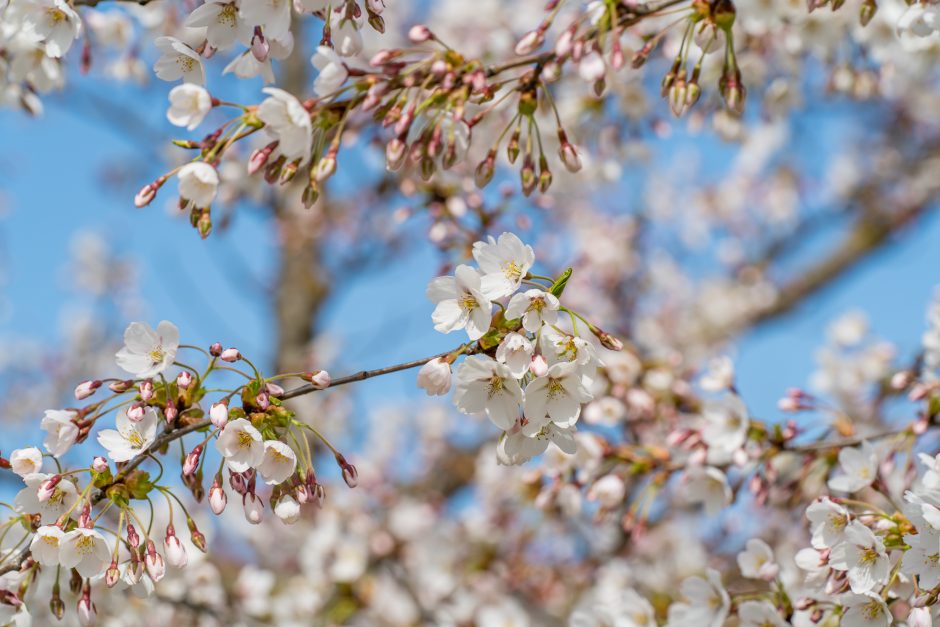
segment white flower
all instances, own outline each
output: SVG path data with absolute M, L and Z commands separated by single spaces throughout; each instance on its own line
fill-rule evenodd
M 762 579 L 769 581 L 773 580 L 779 572 L 779 567 L 774 561 L 773 551 L 767 543 L 760 539 L 755 538 L 747 541 L 744 550 L 737 555 L 737 562 L 743 576 L 747 578 Z
M 911 609 L 907 619 L 907 623 L 908 627 L 932 627 L 933 621 L 930 608 L 926 607 L 917 607 Z
M 186 164 L 178 171 L 179 193 L 180 197 L 192 203 L 195 207 L 204 208 L 209 207 L 217 194 L 220 180 L 218 173 L 215 168 L 204 162 L 198 161 Z
M 167 81 L 173 81 L 181 79 L 185 82 L 192 83 L 204 84 L 205 80 L 204 70 L 200 56 L 188 46 L 175 37 L 159 37 L 153 42 L 162 55 L 155 63 L 154 70 L 158 78 Z
M 466 358 L 457 369 L 457 380 L 454 403 L 461 412 L 468 414 L 486 412 L 492 422 L 501 429 L 508 430 L 515 424 L 523 397 L 521 388 L 507 367 L 487 356 L 474 355 Z
M 605 396 L 587 405 L 584 410 L 584 420 L 590 424 L 598 424 L 611 427 L 615 426 L 621 422 L 627 414 L 627 406 L 619 399 L 612 396 Z
M 741 603 L 738 609 L 738 615 L 740 620 L 739 627 L 787 627 L 788 623 L 782 619 L 776 608 L 766 601 L 759 601 L 752 600 Z
M 294 498 L 287 493 L 279 499 L 274 507 L 274 514 L 286 524 L 292 524 L 299 520 L 301 511 L 300 506 Z
M 936 456 L 931 456 L 924 453 L 919 453 L 917 458 L 928 468 L 922 477 L 922 483 L 925 488 L 929 490 L 940 490 L 940 455 Z
M 47 451 L 57 458 L 64 454 L 75 442 L 79 432 L 78 426 L 72 421 L 78 414 L 70 410 L 46 410 L 40 424 L 41 428 L 48 432 L 43 443 Z
M 150 378 L 162 372 L 172 364 L 175 359 L 179 343 L 179 332 L 176 326 L 165 320 L 159 323 L 155 332 L 146 322 L 133 322 L 126 328 L 124 335 L 124 346 L 116 355 L 117 365 L 138 378 Z
M 722 356 L 717 358 L 710 360 L 707 371 L 703 375 L 699 382 L 702 389 L 711 392 L 717 392 L 729 389 L 733 385 L 735 374 L 733 363 L 729 356 Z
M 583 376 L 589 379 L 593 378 L 598 362 L 594 345 L 580 337 L 562 333 L 549 326 L 542 328 L 539 338 L 540 351 L 550 365 L 561 362 L 574 362 L 579 366 Z M 585 381 L 585 385 L 590 385 L 590 381 Z
M 290 34 L 292 0 L 249 0 L 241 3 L 240 10 L 240 16 L 251 27 L 262 26 L 266 38 L 285 40 Z
M 721 470 L 708 466 L 694 466 L 686 471 L 684 476 L 686 500 L 691 503 L 702 503 L 707 514 L 712 515 L 719 511 L 731 502 L 733 494 L 725 476 Z
M 170 107 L 167 112 L 167 118 L 174 126 L 185 127 L 189 130 L 194 130 L 203 120 L 212 107 L 212 100 L 210 94 L 202 86 L 187 83 L 174 87 L 169 93 Z
M 580 415 L 582 403 L 592 400 L 593 396 L 583 384 L 576 363 L 561 362 L 550 366 L 546 374 L 536 378 L 527 385 L 525 392 L 524 414 L 529 424 L 523 425 L 523 431 L 529 434 L 539 430 L 550 420 L 561 427 L 569 427 L 576 423 Z
M 314 92 L 321 97 L 329 96 L 341 88 L 347 79 L 349 74 L 343 61 L 332 48 L 320 45 L 315 53 L 311 58 L 311 63 L 319 71 L 314 83 Z
M 17 449 L 12 452 L 9 459 L 11 466 L 11 470 L 16 474 L 22 477 L 35 473 L 41 472 L 42 462 L 42 453 L 38 448 L 34 447 L 27 447 L 29 448 Z
M 289 445 L 278 440 L 269 440 L 264 442 L 264 452 L 262 460 L 257 467 L 258 471 L 268 485 L 274 485 L 282 483 L 294 473 L 297 463 L 296 455 Z
M 286 157 L 288 161 L 300 159 L 303 166 L 310 158 L 313 133 L 310 115 L 297 98 L 285 91 L 275 88 L 266 88 L 262 91 L 270 96 L 259 105 L 257 112 L 258 117 L 265 123 L 267 131 L 278 139 L 278 152 Z
M 821 497 L 807 507 L 806 514 L 811 523 L 812 545 L 818 549 L 831 548 L 845 539 L 845 529 L 849 521 L 848 511 L 842 506 L 834 502 L 827 497 Z
M 901 572 L 911 577 L 918 576 L 918 584 L 921 589 L 931 589 L 940 584 L 940 556 L 938 556 L 940 545 L 940 533 L 928 527 L 918 529 L 919 533 L 905 535 L 904 540 L 911 548 L 903 553 Z
M 729 394 L 719 399 L 706 401 L 702 413 L 704 424 L 701 430 L 702 439 L 708 446 L 708 461 L 712 464 L 724 464 L 731 460 L 734 453 L 742 447 L 746 441 L 749 424 L 747 408 L 738 395 Z
M 506 308 L 505 317 L 510 320 L 522 318 L 522 325 L 524 329 L 532 333 L 537 333 L 543 324 L 554 324 L 557 320 L 560 301 L 552 294 L 539 289 L 531 289 L 524 292 L 513 295 Z
M 116 462 L 126 462 L 147 450 L 155 439 L 158 419 L 156 411 L 150 406 L 144 408 L 143 418 L 139 421 L 132 421 L 129 417 L 126 408 L 118 413 L 116 419 L 117 430 L 107 429 L 100 432 L 97 437 L 98 441 L 108 452 L 109 458 Z
M 878 595 L 874 593 L 854 594 L 848 595 L 843 603 L 845 610 L 840 621 L 840 627 L 886 627 L 893 622 L 893 617 L 885 601 Z
M 680 592 L 685 601 L 675 603 L 669 607 L 667 627 L 722 627 L 730 608 L 730 598 L 723 586 L 719 573 L 713 569 L 707 569 L 706 578 L 698 577 L 685 578 L 680 587 Z
M 940 29 L 940 11 L 935 5 L 926 5 L 919 3 L 914 3 L 907 7 L 907 9 L 898 20 L 897 27 L 899 33 L 907 33 L 919 37 L 927 37 Z
M 606 66 L 603 57 L 596 51 L 592 51 L 580 59 L 578 66 L 578 72 L 580 77 L 584 80 L 592 83 L 604 78 L 606 71 Z
M 25 3 L 26 11 L 23 17 L 23 34 L 27 37 L 34 37 L 43 43 L 45 52 L 48 56 L 56 58 L 61 57 L 69 50 L 72 44 L 81 32 L 81 18 L 65 0 L 32 0 Z
M 340 56 L 347 57 L 354 56 L 360 53 L 363 47 L 363 40 L 360 30 L 361 24 L 354 19 L 347 19 L 345 10 L 338 12 L 334 11 L 330 13 L 331 31 L 332 40 L 337 52 Z
M 439 357 L 428 361 L 419 371 L 417 378 L 417 386 L 424 389 L 429 396 L 437 396 L 446 394 L 450 390 L 451 382 L 451 370 L 450 363 L 443 358 Z
M 555 445 L 559 450 L 568 455 L 574 455 L 578 450 L 575 438 L 576 428 L 561 428 L 553 423 L 549 423 L 538 432 L 532 435 L 527 435 L 521 431 L 506 434 L 500 441 L 497 448 L 497 462 L 503 465 L 519 465 L 545 452 L 550 443 Z
M 626 494 L 626 486 L 622 478 L 613 474 L 608 474 L 595 481 L 586 494 L 589 500 L 597 501 L 602 507 L 610 509 L 621 505 Z
M 263 62 L 259 62 L 249 50 L 236 56 L 232 60 L 223 70 L 223 74 L 233 73 L 238 77 L 244 79 L 254 78 L 260 76 L 265 84 L 270 84 L 276 81 L 272 66 L 270 54 Z
M 56 484 L 48 498 L 40 501 L 39 492 L 44 482 L 51 479 L 53 475 L 41 473 L 36 473 L 23 478 L 26 485 L 15 497 L 14 504 L 16 511 L 28 514 L 41 513 L 41 525 L 53 525 L 61 516 L 73 506 L 78 499 L 78 493 L 74 483 L 67 478 L 63 478 Z M 78 512 L 73 508 L 71 515 L 75 517 Z
M 31 557 L 41 564 L 48 566 L 54 566 L 59 564 L 59 553 L 61 542 L 65 534 L 61 528 L 56 525 L 45 525 L 38 528 L 30 544 L 30 551 Z
M 828 482 L 829 489 L 838 491 L 852 493 L 868 486 L 877 478 L 878 456 L 871 444 L 865 441 L 860 448 L 841 448 L 838 457 L 842 474 L 832 477 Z
M 829 562 L 830 567 L 836 570 L 847 571 L 847 575 L 852 591 L 857 594 L 862 594 L 873 590 L 876 586 L 887 582 L 891 565 L 883 543 L 869 528 L 856 520 L 849 523 L 845 531 L 845 540 L 831 550 Z
M 499 298 L 513 293 L 521 285 L 521 281 L 534 263 L 534 252 L 530 245 L 525 245 L 514 233 L 503 232 L 496 241 L 491 235 L 486 242 L 482 241 L 475 242 L 473 248 L 473 256 L 479 265 L 483 276 L 484 291 L 493 298 Z
M 67 569 L 75 568 L 82 577 L 93 577 L 103 572 L 110 563 L 111 559 L 110 551 L 104 537 L 96 530 L 79 527 L 65 534 L 60 541 L 59 558 L 60 564 Z
M 496 359 L 501 363 L 506 364 L 513 376 L 520 379 L 528 372 L 531 364 L 531 360 L 534 349 L 531 341 L 523 335 L 518 333 L 513 332 L 506 335 L 498 347 L 496 353 Z
M 205 3 L 193 10 L 184 22 L 184 26 L 191 28 L 206 27 L 206 39 L 211 47 L 221 50 L 229 48 L 238 40 L 248 43 L 252 34 L 251 30 L 239 16 L 238 2 L 229 0 L 207 0 Z M 256 0 L 248 0 L 249 4 Z
M 435 330 L 444 333 L 466 328 L 470 340 L 477 340 L 485 334 L 490 327 L 492 306 L 489 293 L 483 290 L 480 274 L 468 265 L 458 265 L 453 276 L 437 277 L 430 282 L 426 291 L 427 296 L 436 306 L 432 315 Z
M 225 458 L 227 466 L 234 472 L 243 472 L 260 464 L 265 456 L 265 448 L 261 435 L 257 430 L 247 419 L 240 418 L 228 422 L 217 439 L 215 445 L 217 449 Z

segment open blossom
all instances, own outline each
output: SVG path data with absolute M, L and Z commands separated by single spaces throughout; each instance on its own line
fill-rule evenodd
M 219 175 L 215 168 L 204 162 L 191 162 L 181 168 L 177 175 L 179 183 L 179 193 L 180 197 L 190 202 L 197 207 L 204 208 L 209 207 L 217 195 L 219 183 Z
M 41 428 L 47 432 L 43 444 L 47 451 L 55 457 L 60 457 L 75 443 L 79 430 L 73 419 L 77 416 L 76 412 L 69 410 L 46 410 L 40 424 Z
M 820 549 L 831 548 L 844 540 L 845 529 L 849 522 L 849 516 L 847 510 L 827 497 L 822 497 L 810 504 L 806 511 L 806 516 L 810 521 L 813 547 Z
M 845 529 L 845 540 L 831 550 L 829 564 L 835 570 L 846 571 L 852 591 L 859 595 L 871 591 L 877 586 L 888 581 L 891 564 L 882 541 L 865 525 L 857 521 L 852 521 Z
M 735 375 L 733 362 L 729 356 L 722 356 L 711 360 L 706 371 L 701 378 L 699 382 L 703 390 L 711 392 L 717 392 L 729 389 L 733 384 Z
M 754 538 L 747 541 L 744 551 L 740 552 L 737 557 L 737 562 L 743 576 L 749 578 L 756 579 L 773 580 L 779 571 L 779 566 L 775 563 L 772 549 L 765 541 Z
M 124 462 L 132 459 L 148 449 L 155 439 L 158 419 L 155 410 L 151 407 L 144 407 L 142 420 L 135 421 L 130 418 L 127 409 L 120 411 L 116 417 L 117 430 L 109 429 L 101 431 L 98 435 L 98 441 L 108 452 L 109 458 L 116 462 Z
M 669 607 L 667 627 L 722 627 L 729 612 L 731 603 L 730 598 L 721 581 L 720 573 L 713 569 L 708 569 L 705 578 L 696 576 L 684 580 L 680 586 L 680 593 L 684 600 L 673 604 Z
M 276 440 L 269 440 L 264 442 L 264 452 L 262 460 L 257 468 L 266 483 L 270 485 L 276 485 L 284 482 L 294 473 L 297 463 L 296 455 L 287 443 Z
M 59 561 L 64 568 L 74 568 L 84 577 L 93 577 L 103 572 L 111 560 L 110 550 L 103 535 L 96 530 L 79 527 L 65 534 L 60 541 Z
M 58 525 L 45 525 L 38 528 L 30 544 L 30 552 L 33 559 L 43 565 L 50 566 L 54 566 L 59 564 L 59 556 L 60 546 L 65 533 Z
M 869 486 L 877 476 L 878 456 L 873 446 L 865 440 L 860 448 L 845 447 L 840 450 L 838 456 L 841 473 L 831 478 L 828 483 L 830 489 L 843 492 L 852 493 Z
M 574 427 L 566 428 L 559 427 L 553 423 L 549 423 L 533 435 L 527 435 L 520 430 L 514 433 L 507 433 L 500 441 L 497 448 L 497 461 L 503 465 L 519 465 L 545 452 L 549 444 L 553 444 L 562 452 L 568 455 L 574 455 L 578 450 Z
M 489 293 L 484 291 L 480 276 L 475 269 L 466 265 L 458 265 L 453 276 L 437 277 L 430 282 L 427 288 L 427 296 L 436 306 L 432 315 L 435 330 L 446 334 L 466 327 L 469 339 L 476 340 L 485 334 L 490 326 L 492 306 Z
M 702 503 L 707 514 L 712 515 L 718 512 L 730 503 L 733 495 L 724 473 L 719 469 L 712 467 L 694 466 L 686 471 L 684 478 L 685 482 L 685 493 L 687 501 L 691 503 Z
M 843 602 L 845 610 L 840 622 L 840 627 L 886 627 L 893 622 L 893 617 L 889 608 L 880 595 L 870 592 L 863 594 L 847 594 Z
M 767 601 L 760 601 L 750 600 L 742 602 L 738 608 L 738 613 L 740 621 L 740 627 L 786 627 L 790 624 L 782 618 L 776 608 Z
M 34 37 L 42 42 L 47 55 L 55 58 L 62 57 L 69 49 L 81 31 L 81 18 L 65 0 L 31 0 L 25 3 L 25 14 L 23 18 L 23 29 L 25 37 Z
M 189 130 L 194 130 L 203 120 L 212 107 L 212 97 L 202 86 L 188 83 L 174 87 L 169 94 L 170 107 L 167 112 L 167 119 L 176 126 L 185 127 Z
M 348 18 L 345 11 L 334 11 L 330 13 L 330 22 L 332 39 L 337 53 L 341 56 L 346 57 L 354 56 L 360 53 L 363 47 L 363 38 L 360 32 L 362 18 Z
M 184 26 L 191 28 L 206 27 L 206 41 L 215 49 L 224 50 L 235 44 L 238 40 L 249 42 L 251 35 L 251 30 L 239 14 L 239 0 L 208 0 L 191 12 L 184 22 Z
M 11 466 L 11 470 L 16 474 L 22 477 L 41 471 L 42 463 L 42 453 L 37 447 L 29 447 L 15 450 L 11 454 L 9 459 Z
M 159 323 L 155 332 L 146 322 L 133 322 L 126 328 L 124 335 L 124 345 L 116 355 L 117 363 L 121 368 L 139 378 L 150 378 L 162 372 L 172 364 L 175 359 L 179 344 L 179 332 L 176 326 L 165 320 Z
M 525 245 L 514 233 L 504 232 L 495 240 L 491 235 L 487 241 L 476 241 L 473 247 L 473 257 L 477 262 L 483 275 L 482 283 L 484 291 L 492 298 L 499 298 L 511 294 L 518 289 L 522 281 L 534 262 L 534 252 L 530 245 Z
M 300 159 L 300 165 L 304 165 L 310 158 L 313 132 L 309 113 L 296 97 L 281 89 L 270 87 L 262 91 L 270 96 L 258 106 L 257 115 L 265 124 L 265 130 L 279 141 L 278 151 L 290 161 Z
M 506 364 L 513 376 L 520 379 L 529 371 L 532 360 L 532 356 L 534 349 L 531 341 L 523 335 L 518 333 L 513 332 L 507 334 L 503 339 L 497 349 L 496 354 L 497 361 Z
M 562 427 L 569 427 L 576 423 L 580 415 L 582 404 L 592 400 L 593 396 L 583 384 L 576 363 L 561 362 L 550 366 L 546 374 L 531 381 L 525 389 L 525 402 L 524 413 L 528 423 L 522 429 L 527 432 L 538 431 L 548 420 Z
M 501 429 L 509 430 L 515 423 L 523 397 L 519 384 L 506 366 L 486 356 L 473 355 L 466 358 L 457 369 L 457 382 L 454 401 L 459 411 L 469 414 L 486 412 L 492 422 Z
M 260 433 L 247 419 L 239 418 L 228 422 L 216 440 L 215 446 L 226 460 L 226 465 L 234 472 L 244 472 L 250 468 L 257 467 L 265 457 L 265 447 Z
M 940 533 L 929 527 L 918 528 L 918 533 L 904 535 L 904 541 L 911 547 L 902 556 L 901 572 L 911 577 L 917 576 L 918 585 L 923 589 L 932 589 L 940 584 L 940 543 Z
M 155 63 L 154 70 L 158 78 L 167 81 L 175 81 L 180 79 L 188 83 L 205 84 L 205 78 L 204 68 L 200 56 L 191 48 L 177 38 L 165 36 L 156 38 L 154 44 L 162 56 Z
M 589 378 L 593 378 L 598 362 L 596 351 L 591 343 L 580 337 L 563 333 L 550 326 L 542 327 L 539 337 L 539 346 L 542 354 L 550 365 L 561 362 L 572 362 L 578 365 L 582 376 Z M 585 381 L 585 385 L 589 385 L 589 381 Z
M 439 357 L 429 361 L 418 371 L 417 382 L 418 387 L 424 389 L 429 396 L 437 396 L 446 394 L 450 390 L 451 384 L 451 368 L 449 363 L 443 358 Z
M 40 489 L 53 475 L 41 473 L 35 473 L 24 478 L 25 487 L 15 496 L 14 505 L 16 511 L 29 514 L 41 513 L 41 524 L 46 525 L 54 524 L 63 514 L 71 509 L 73 518 L 78 514 L 72 507 L 78 499 L 78 493 L 74 483 L 66 478 L 62 478 L 42 500 L 39 496 Z
M 745 444 L 749 426 L 748 413 L 743 401 L 737 395 L 729 394 L 720 399 L 707 401 L 702 411 L 703 425 L 701 431 L 702 439 L 708 446 L 708 462 L 714 464 L 723 464 L 731 460 L 733 454 Z
M 543 324 L 554 324 L 557 320 L 560 301 L 552 294 L 539 289 L 531 289 L 524 292 L 513 295 L 506 308 L 505 317 L 510 320 L 522 317 L 522 324 L 524 329 L 532 333 L 537 333 Z
M 311 58 L 311 63 L 319 71 L 314 83 L 314 92 L 322 98 L 333 94 L 342 87 L 349 75 L 346 65 L 337 53 L 330 47 L 321 45 L 317 48 L 316 52 Z

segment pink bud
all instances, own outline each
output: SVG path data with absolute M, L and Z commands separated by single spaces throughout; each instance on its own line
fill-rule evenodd
M 148 402 L 153 399 L 154 393 L 154 389 L 153 384 L 151 379 L 144 379 L 139 385 L 139 391 L 141 398 L 144 402 Z
M 183 371 L 178 374 L 177 379 L 177 384 L 178 388 L 183 389 L 188 389 L 192 383 L 193 379 L 192 375 L 187 371 Z
M 112 588 L 116 584 L 120 577 L 120 572 L 116 561 L 112 559 L 112 561 L 106 572 L 105 580 L 107 587 Z
M 96 456 L 93 461 L 92 465 L 92 469 L 97 473 L 104 473 L 108 471 L 109 467 L 108 463 L 105 458 L 100 456 Z
M 228 421 L 228 408 L 226 403 L 222 402 L 217 402 L 212 405 L 209 412 L 211 424 L 219 429 L 223 429 L 226 425 Z
M 530 371 L 537 377 L 543 376 L 547 373 L 548 367 L 547 361 L 545 359 L 541 354 L 537 354 L 532 357 L 530 368 Z
M 192 476 L 196 471 L 199 465 L 200 459 L 203 449 L 202 445 L 197 445 L 186 457 L 182 469 L 183 476 Z
M 188 562 L 188 556 L 184 547 L 179 539 L 176 535 L 171 524 L 167 529 L 167 533 L 164 540 L 164 552 L 166 556 L 166 561 L 172 566 L 179 568 L 184 568 Z
M 262 391 L 256 395 L 255 400 L 255 405 L 263 411 L 269 408 L 270 404 L 269 396 L 266 391 Z
M 153 183 L 151 183 L 141 188 L 135 196 L 134 203 L 137 208 L 141 208 L 150 204 L 155 197 L 158 189 Z
M 54 475 L 41 483 L 37 494 L 38 500 L 41 503 L 48 501 L 55 492 L 58 484 L 62 479 L 62 475 Z
M 213 484 L 209 492 L 209 501 L 210 507 L 217 516 L 223 512 L 227 504 L 227 496 L 220 484 L 216 480 Z
M 122 393 L 130 389 L 134 384 L 133 380 L 125 380 L 121 381 L 116 381 L 109 384 L 108 389 L 116 393 Z
M 262 521 L 263 515 L 263 504 L 260 498 L 253 493 L 247 493 L 243 498 L 243 504 L 246 518 L 250 524 L 258 524 Z
M 777 406 L 779 410 L 790 413 L 800 411 L 801 405 L 799 401 L 793 398 L 788 396 L 778 400 Z
M 256 26 L 254 32 L 251 42 L 251 50 L 252 54 L 258 62 L 262 63 L 266 61 L 270 48 L 264 36 L 260 26 Z
M 129 545 L 133 548 L 137 548 L 140 543 L 140 539 L 132 523 L 127 524 L 127 541 Z
M 520 39 L 515 48 L 515 54 L 521 56 L 530 54 L 536 50 L 542 44 L 544 37 L 541 29 L 537 29 L 529 32 Z
M 90 627 L 96 624 L 97 617 L 96 606 L 91 602 L 90 595 L 90 588 L 86 587 L 85 592 L 78 602 L 77 611 L 80 627 Z
M 94 394 L 97 389 L 101 386 L 102 382 L 98 380 L 89 380 L 78 385 L 75 389 L 74 393 L 77 400 L 82 400 L 89 397 Z
M 241 473 L 230 472 L 229 479 L 230 485 L 235 492 L 243 496 L 247 491 L 247 481 L 245 476 Z
M 409 31 L 408 35 L 410 40 L 414 43 L 423 43 L 433 38 L 433 34 L 426 25 L 414 25 Z
M 148 552 L 144 560 L 146 569 L 148 574 L 154 583 L 159 582 L 164 576 L 166 571 L 166 567 L 164 559 L 156 550 L 153 541 L 148 541 Z
M 332 380 L 330 374 L 325 370 L 316 371 L 311 377 L 310 381 L 313 386 L 318 389 L 325 389 L 331 386 Z
M 278 397 L 282 396 L 285 392 L 283 387 L 275 383 L 271 382 L 267 382 L 265 386 L 267 391 L 270 395 L 274 397 Z
M 336 456 L 336 460 L 341 468 L 344 481 L 345 481 L 350 488 L 355 488 L 358 483 L 358 472 L 354 465 L 347 462 L 342 454 Z
M 398 53 L 390 50 L 381 50 L 370 59 L 369 64 L 372 67 L 379 67 L 387 63 L 399 55 Z
M 135 403 L 128 408 L 126 413 L 129 420 L 136 423 L 142 421 L 145 415 L 145 408 L 146 406 L 140 403 Z
M 209 354 L 215 357 L 219 357 L 222 353 L 223 349 L 220 343 L 216 342 L 211 345 L 209 349 Z
M 235 348 L 228 348 L 221 352 L 220 357 L 223 361 L 230 362 L 234 362 L 240 360 L 242 356 L 239 351 Z
M 173 422 L 177 417 L 179 412 L 176 406 L 170 403 L 164 410 L 164 415 L 165 419 L 168 424 Z

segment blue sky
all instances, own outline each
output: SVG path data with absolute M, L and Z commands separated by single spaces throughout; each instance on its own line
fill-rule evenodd
M 133 125 L 122 128 L 101 121 L 110 111 L 94 112 L 71 97 L 57 96 L 46 99 L 46 114 L 38 120 L 10 110 L 0 110 L 0 134 L 6 149 L 0 157 L 0 191 L 7 209 L 0 223 L 0 249 L 6 281 L 1 287 L 9 308 L 0 320 L 0 336 L 28 336 L 54 343 L 63 304 L 69 298 L 63 269 L 70 240 L 79 230 L 90 229 L 103 234 L 122 252 L 137 261 L 147 318 L 152 324 L 164 318 L 178 322 L 185 340 L 204 345 L 215 340 L 238 345 L 246 354 L 270 357 L 269 340 L 273 338 L 268 298 L 240 275 L 244 270 L 262 278 L 269 275 L 274 264 L 273 248 L 257 233 L 269 233 L 260 217 L 243 212 L 230 232 L 201 242 L 185 220 L 172 219 L 161 200 L 142 210 L 132 206 L 133 190 L 161 172 L 158 157 L 140 152 L 146 144 L 128 137 Z M 869 314 L 875 334 L 898 343 L 902 355 L 914 353 L 924 326 L 924 312 L 938 278 L 940 221 L 932 216 L 899 245 L 880 252 L 790 315 L 742 339 L 735 351 L 741 392 L 757 416 L 779 415 L 774 404 L 787 386 L 805 384 L 813 368 L 813 351 L 822 341 L 827 323 L 847 309 L 862 309 Z M 343 366 L 351 371 L 412 359 L 454 346 L 460 339 L 435 334 L 430 323 L 431 304 L 424 299 L 424 287 L 440 261 L 430 245 L 418 241 L 414 251 L 338 289 L 324 313 L 322 331 L 344 339 Z M 133 87 L 106 85 L 110 97 L 134 107 L 140 119 L 156 131 L 173 132 L 164 118 L 166 85 L 148 87 L 149 100 Z M 358 384 L 367 402 L 400 402 L 416 396 L 413 371 Z M 110 162 L 129 164 L 126 185 L 117 188 L 102 180 Z M 79 80 L 80 92 L 102 87 L 99 82 Z M 158 199 L 174 199 L 175 183 L 171 181 Z M 236 267 L 232 265 L 233 246 L 238 248 Z M 382 302 L 381 315 L 375 315 L 377 298 Z M 384 334 L 393 326 L 394 337 Z

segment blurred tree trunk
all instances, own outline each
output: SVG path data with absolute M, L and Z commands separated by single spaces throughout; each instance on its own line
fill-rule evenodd
M 330 289 L 322 263 L 319 237 L 322 230 L 317 227 L 316 215 L 321 214 L 323 201 L 309 211 L 300 211 L 288 205 L 293 197 L 289 192 L 280 196 L 274 209 L 280 241 L 280 259 L 274 287 L 277 342 L 275 356 L 275 365 L 278 373 L 308 369 L 309 346 L 314 334 L 315 322 L 321 306 Z M 302 94 L 308 89 L 310 67 L 302 33 L 297 30 L 298 21 L 294 20 L 294 48 L 290 57 L 282 63 L 282 88 L 292 93 Z M 305 180 L 306 176 L 297 176 Z

